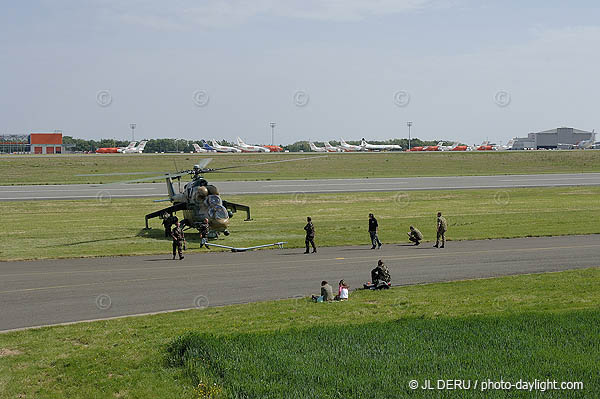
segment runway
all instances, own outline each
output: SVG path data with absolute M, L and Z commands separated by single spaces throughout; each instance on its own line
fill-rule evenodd
M 587 186 L 600 186 L 600 173 L 584 173 L 578 174 L 501 175 L 493 176 L 467 176 L 353 179 L 291 180 L 256 181 L 209 181 L 218 187 L 221 194 L 281 194 L 359 192 L 430 190 L 463 189 L 490 189 L 534 187 Z M 83 185 L 79 184 L 67 185 L 46 185 L 0 186 L 0 201 L 29 200 L 99 199 L 114 198 L 166 197 L 166 183 L 140 183 L 136 184 Z
M 14 262 L 0 262 L 0 331 L 37 326 L 192 308 L 308 296 L 318 292 L 321 279 L 335 283 L 343 278 L 355 289 L 370 278 L 370 271 L 381 257 L 389 267 L 394 285 L 403 285 L 528 273 L 547 272 L 600 266 L 600 235 L 450 242 L 445 249 L 434 249 L 429 242 L 416 247 L 405 244 L 384 244 L 381 250 L 371 250 L 369 245 L 364 246 L 321 248 L 317 254 L 303 254 L 303 249 L 265 250 L 246 253 L 190 253 L 181 261 L 172 261 L 170 255 L 164 255 Z

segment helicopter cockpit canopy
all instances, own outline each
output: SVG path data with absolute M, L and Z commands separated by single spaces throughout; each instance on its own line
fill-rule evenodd
M 208 211 L 208 214 L 211 219 L 228 219 L 229 215 L 226 209 L 221 205 L 216 205 L 218 206 L 211 206 Z
M 222 206 L 222 202 L 221 198 L 217 195 L 208 195 L 207 199 L 206 200 L 208 206 Z

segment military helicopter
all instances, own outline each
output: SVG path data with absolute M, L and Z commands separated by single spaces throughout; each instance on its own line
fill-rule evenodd
M 210 168 L 205 167 L 212 161 L 212 158 L 203 159 L 191 169 L 174 172 L 165 172 L 159 175 L 140 179 L 124 181 L 120 183 L 130 183 L 156 180 L 161 178 L 165 179 L 169 198 L 156 202 L 168 201 L 173 202 L 170 206 L 145 215 L 145 228 L 149 229 L 148 221 L 153 218 L 159 217 L 163 218 L 179 211 L 183 211 L 182 225 L 184 229 L 198 228 L 205 218 L 210 222 L 209 238 L 217 238 L 219 234 L 229 235 L 228 227 L 232 216 L 238 211 L 246 211 L 246 221 L 251 220 L 250 206 L 226 201 L 221 198 L 217 187 L 208 183 L 203 176 L 208 173 L 219 172 L 229 169 L 277 163 L 305 160 L 322 157 L 323 156 L 254 163 L 251 165 Z M 85 174 L 76 176 L 98 176 L 136 174 L 147 173 L 145 172 L 136 172 L 126 173 L 96 174 Z M 182 191 L 181 186 L 181 177 L 191 175 L 191 181 L 185 184 Z M 173 180 L 177 180 L 179 188 L 176 193 Z M 256 171 L 241 171 L 245 173 L 259 173 Z M 161 173 L 159 172 L 146 172 L 150 173 Z

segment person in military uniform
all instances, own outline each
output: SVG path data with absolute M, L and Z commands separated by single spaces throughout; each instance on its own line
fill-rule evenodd
M 304 228 L 306 235 L 305 241 L 306 249 L 304 253 L 307 254 L 309 253 L 309 245 L 312 245 L 313 251 L 311 252 L 316 253 L 317 251 L 314 241 L 315 234 L 315 230 L 311 217 L 307 217 L 307 223 Z
M 443 217 L 441 212 L 437 212 L 437 225 L 436 229 L 437 233 L 435 248 L 444 248 L 445 244 L 445 233 L 447 230 L 447 222 L 445 218 Z M 441 239 L 441 246 L 439 245 L 440 241 L 440 237 Z
M 378 236 L 378 224 L 377 220 L 371 212 L 369 215 L 369 233 L 372 244 L 372 245 L 371 249 L 380 248 L 381 248 L 382 244 L 379 239 Z
M 205 218 L 200 225 L 199 229 L 201 240 L 201 248 L 203 245 L 208 249 L 210 249 L 208 245 L 207 245 L 209 230 L 210 230 L 208 218 Z
M 391 277 L 389 271 L 382 260 L 379 260 L 376 268 L 371 271 L 371 283 L 376 289 L 381 288 L 388 287 L 391 282 Z
M 423 234 L 416 228 L 412 226 L 410 226 L 410 231 L 407 233 L 409 237 L 409 241 L 416 243 L 413 245 L 417 246 L 420 245 L 420 241 L 423 240 Z
M 170 237 L 171 235 L 171 227 L 178 222 L 178 218 L 174 214 L 170 214 L 168 217 L 166 213 L 163 216 L 163 221 L 162 223 L 165 228 L 165 237 Z
M 184 233 L 180 226 L 180 224 L 178 221 L 175 223 L 175 227 L 171 231 L 171 236 L 173 240 L 172 246 L 173 256 L 173 260 L 175 260 L 176 252 L 178 253 L 180 260 L 184 259 L 183 253 L 183 247 L 185 239 Z

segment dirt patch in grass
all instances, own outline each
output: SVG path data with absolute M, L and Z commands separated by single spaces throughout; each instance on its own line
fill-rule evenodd
M 22 354 L 24 352 L 22 352 L 18 350 L 14 350 L 7 348 L 0 348 L 0 358 L 3 357 L 13 356 Z

